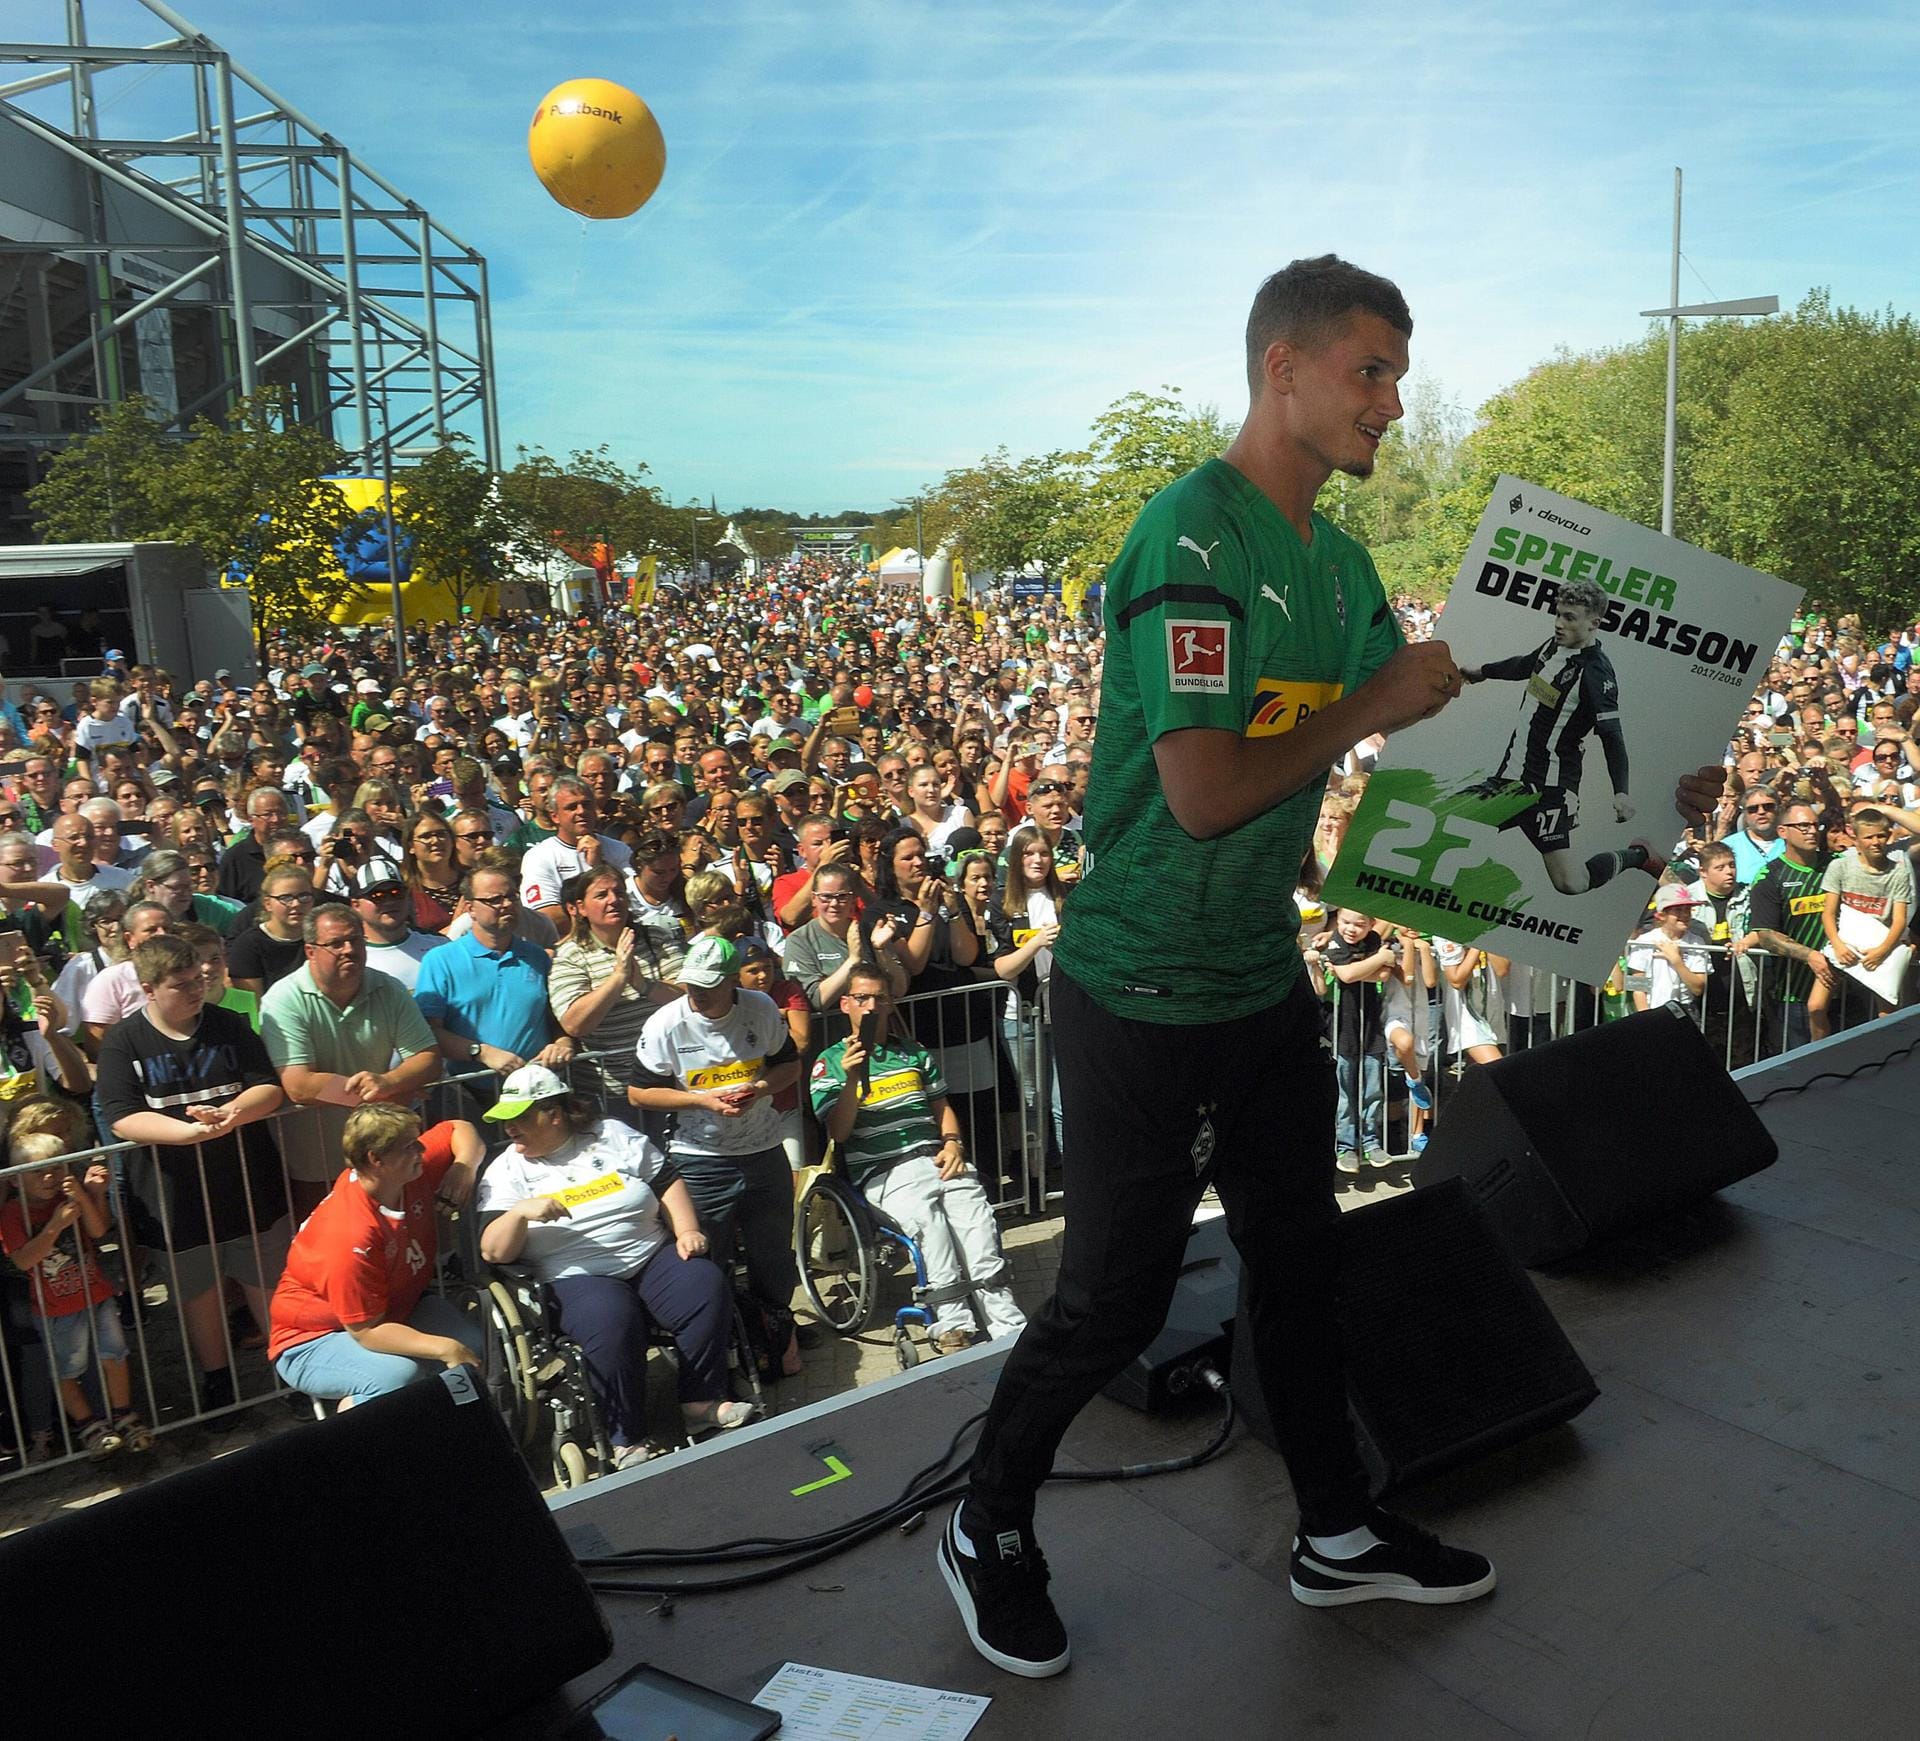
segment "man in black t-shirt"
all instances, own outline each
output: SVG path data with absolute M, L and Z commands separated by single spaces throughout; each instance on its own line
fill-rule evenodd
M 269 1298 L 283 1264 L 292 1229 L 283 1172 L 270 1127 L 259 1124 L 281 1106 L 284 1096 L 264 1046 L 242 1015 L 205 1004 L 205 985 L 188 942 L 163 934 L 136 945 L 132 958 L 148 1003 L 109 1029 L 101 1045 L 97 1088 L 101 1120 L 117 1139 L 146 1145 L 129 1162 L 130 1183 L 167 1234 L 170 1285 L 175 1288 L 201 1379 L 200 1408 L 209 1413 L 236 1400 L 225 1320 L 224 1282 L 237 1279 L 262 1333 L 267 1327 Z
M 1738 955 L 1756 949 L 1780 959 L 1766 964 L 1759 989 L 1764 1052 L 1768 1056 L 1806 1044 L 1811 1039 L 1807 1002 L 1816 979 L 1833 993 L 1844 981 L 1824 950 L 1824 873 L 1830 858 L 1825 825 L 1813 805 L 1796 800 L 1787 803 L 1779 828 L 1786 851 L 1768 865 L 1747 894 L 1747 930 L 1732 945 Z

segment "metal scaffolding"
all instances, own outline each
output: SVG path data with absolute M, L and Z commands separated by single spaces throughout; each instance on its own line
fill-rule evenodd
M 319 423 L 370 468 L 384 448 L 468 431 L 490 469 L 501 463 L 486 259 L 161 0 L 130 0 L 175 34 L 146 46 L 105 46 L 90 42 L 83 0 L 45 0 L 58 40 L 0 43 L 0 62 L 50 68 L 0 85 L 0 151 L 12 166 L 56 168 L 36 184 L 26 172 L 0 179 L 0 447 L 45 451 L 84 430 L 84 412 L 144 391 L 171 427 L 226 411 L 237 397 L 271 381 L 286 388 L 298 420 Z M 104 126 L 95 87 L 146 72 L 139 112 L 170 114 L 174 123 L 123 138 Z

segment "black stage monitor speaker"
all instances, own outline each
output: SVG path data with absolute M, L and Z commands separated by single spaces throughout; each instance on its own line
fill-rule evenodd
M 1412 1177 L 1419 1188 L 1457 1177 L 1466 1184 L 1511 1252 L 1530 1267 L 1554 1263 L 1594 1243 L 1682 1208 L 1773 1163 L 1778 1147 L 1691 1019 L 1671 1006 L 1639 1014 L 1471 1069 L 1447 1103 Z
M 1572 1418 L 1599 1394 L 1590 1374 L 1527 1277 L 1493 1233 L 1463 1186 L 1454 1182 L 1349 1211 L 1342 1219 L 1341 1316 L 1350 1405 L 1375 1495 L 1406 1485 Z M 1236 1402 L 1251 1431 L 1271 1446 L 1275 1439 L 1241 1316 L 1233 1340 L 1231 1383 Z
M 1105 1387 L 1102 1394 L 1144 1412 L 1157 1413 L 1192 1391 L 1198 1367 L 1208 1364 L 1224 1371 L 1229 1333 L 1237 1308 L 1239 1260 L 1228 1234 L 1225 1216 L 1196 1222 L 1190 1230 L 1184 1263 L 1164 1327 L 1147 1349 Z
M 613 1648 L 604 1620 L 499 1417 L 464 1371 L 424 1382 L 0 1540 L 0 1637 L 11 1641 L 5 1700 L 9 1733 L 174 1734 L 416 1741 L 467 1736 L 598 1664 Z M 64 1646 L 47 1631 L 53 1613 L 73 1616 Z

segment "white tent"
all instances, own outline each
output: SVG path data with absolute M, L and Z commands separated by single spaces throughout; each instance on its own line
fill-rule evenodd
M 909 547 L 890 552 L 879 563 L 875 577 L 878 586 L 908 586 L 918 591 L 922 585 L 925 566 L 918 552 Z

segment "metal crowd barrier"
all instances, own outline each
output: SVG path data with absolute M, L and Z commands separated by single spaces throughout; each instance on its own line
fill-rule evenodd
M 1486 1033 L 1500 1056 L 1538 1046 L 1645 1008 L 1653 988 L 1650 957 L 1636 938 L 1605 986 L 1597 986 L 1517 967 L 1502 977 L 1482 957 L 1465 992 L 1450 993 L 1440 982 L 1411 999 L 1419 1052 L 1417 1074 L 1433 1104 L 1424 1114 L 1413 1105 L 1413 1091 L 1381 1019 L 1360 1023 L 1365 1049 L 1357 1052 L 1347 1031 L 1355 1025 L 1347 1000 L 1380 995 L 1376 987 L 1343 984 L 1330 974 L 1316 988 L 1323 998 L 1343 1102 L 1336 1145 L 1400 1163 L 1417 1154 L 1416 1133 L 1431 1131 L 1471 1062 L 1472 1043 Z M 1798 964 L 1758 949 L 1738 953 L 1725 944 L 1687 941 L 1687 951 L 1708 956 L 1704 992 L 1684 999 L 1686 1011 L 1730 1072 L 1809 1044 L 1806 1004 L 1786 1001 L 1787 974 Z M 1829 1015 L 1834 1033 L 1873 1018 L 1874 999 L 1842 973 Z M 1908 981 L 1900 1005 L 1914 1002 L 1914 985 Z
M 289 1121 L 315 1116 L 309 1109 L 289 1107 L 232 1133 L 245 1157 L 264 1134 L 275 1136 L 274 1186 L 257 1200 L 246 1165 L 240 1168 L 246 1227 L 224 1254 L 176 1242 L 181 1205 L 197 1196 L 204 1219 L 213 1194 L 204 1148 L 109 1143 L 48 1162 L 0 1166 L 0 1203 L 24 1174 L 61 1163 L 81 1174 L 97 1162 L 110 1169 L 109 1230 L 95 1245 L 97 1260 L 118 1291 L 115 1308 L 127 1347 L 131 1405 L 157 1434 L 205 1425 L 289 1395 L 264 1357 L 265 1308 L 293 1229 L 294 1190 L 279 1135 Z M 901 1021 L 938 1059 L 976 1167 L 998 1210 L 1041 1214 L 1055 1204 L 1062 1137 L 1047 1014 L 995 979 L 910 996 L 901 1002 Z M 1321 986 L 1338 1070 L 1353 1101 L 1359 1146 L 1404 1160 L 1417 1129 L 1432 1130 L 1467 1067 L 1468 1023 L 1438 986 L 1410 1002 L 1421 1041 L 1418 1071 L 1435 1105 L 1418 1116 L 1400 1061 L 1382 1041 L 1376 1068 L 1341 1051 L 1341 1005 L 1365 990 L 1330 982 Z M 0 1278 L 0 1405 L 22 1452 L 43 1433 L 44 1455 L 0 1467 L 0 1481 L 88 1455 L 62 1402 L 54 1354 L 35 1311 L 29 1280 L 8 1261 Z M 1503 981 L 1482 963 L 1463 1003 L 1484 1022 L 1501 1054 L 1540 1044 L 1628 1012 L 1649 983 L 1633 955 L 1609 991 L 1542 974 Z M 1706 993 L 1689 1010 L 1730 1070 L 1789 1049 L 1805 1038 L 1780 1017 L 1779 977 L 1791 964 L 1757 951 L 1741 956 L 1713 945 Z M 497 1076 L 481 1071 L 441 1079 L 424 1097 L 423 1118 L 477 1117 L 497 1088 Z M 80 1382 L 92 1414 L 107 1418 L 109 1372 L 95 1341 Z M 209 1353 L 233 1374 L 232 1400 L 209 1398 L 197 1372 Z M 1834 1032 L 1871 1014 L 1862 1001 L 1839 1001 Z M 255 1300 L 230 1266 L 262 1277 Z M 235 1318 L 257 1305 L 262 1322 L 236 1330 Z M 457 1242 L 442 1240 L 442 1264 L 456 1257 Z M 576 1072 L 583 1084 L 603 1073 Z

